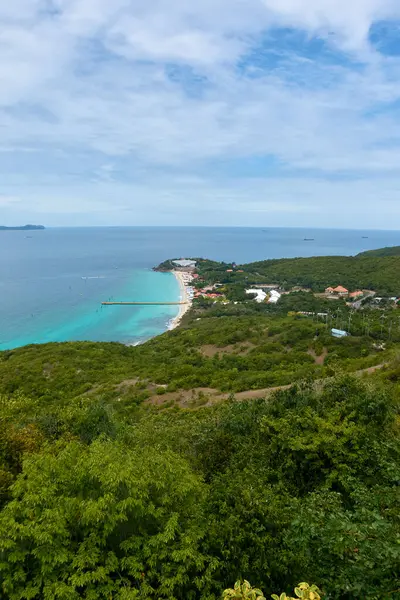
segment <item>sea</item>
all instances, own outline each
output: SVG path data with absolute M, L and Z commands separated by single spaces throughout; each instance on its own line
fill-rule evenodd
M 135 345 L 166 331 L 178 311 L 178 306 L 101 306 L 103 301 L 177 302 L 180 298 L 179 286 L 173 274 L 153 272 L 151 268 L 169 257 L 202 257 L 238 263 L 274 258 L 326 255 L 353 255 L 365 250 L 400 244 L 400 231 L 275 228 L 161 227 L 101 227 L 95 228 L 50 228 L 34 231 L 0 231 L 0 351 L 34 343 L 87 340 L 92 341 L 114 341 Z

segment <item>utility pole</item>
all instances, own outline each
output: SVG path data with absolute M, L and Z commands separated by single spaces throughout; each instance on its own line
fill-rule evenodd
M 383 335 L 383 329 L 384 319 L 386 318 L 384 314 L 382 314 L 381 318 L 380 316 L 381 326 L 381 338 Z
M 351 330 L 351 322 L 353 314 L 353 313 L 351 310 L 349 314 L 348 325 L 349 333 L 351 333 L 350 328 Z

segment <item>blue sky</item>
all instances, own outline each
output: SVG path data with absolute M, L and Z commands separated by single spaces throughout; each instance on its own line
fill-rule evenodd
M 15 0 L 0 5 L 0 224 L 41 223 L 48 225 L 196 225 L 299 226 L 400 229 L 400 2 L 396 0 L 206 0 L 194 2 L 176 0 Z

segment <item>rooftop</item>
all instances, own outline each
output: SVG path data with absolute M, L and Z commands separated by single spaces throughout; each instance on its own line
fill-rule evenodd
M 255 301 L 260 303 L 264 301 L 266 299 L 267 295 L 262 289 L 257 289 L 251 288 L 253 289 L 247 289 L 244 291 L 248 294 L 256 294 Z
M 333 337 L 346 337 L 350 334 L 349 333 L 343 330 L 335 329 L 337 328 L 332 328 L 331 331 Z
M 187 259 L 179 259 L 181 260 L 177 260 L 171 261 L 176 265 L 182 267 L 195 267 L 196 265 L 196 261 L 191 260 Z

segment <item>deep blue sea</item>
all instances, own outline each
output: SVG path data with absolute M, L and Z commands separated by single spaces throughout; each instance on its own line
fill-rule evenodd
M 169 321 L 177 314 L 177 307 L 137 307 L 129 306 L 101 307 L 101 302 L 109 299 L 130 301 L 179 301 L 179 287 L 173 275 L 152 272 L 151 268 L 167 258 L 176 257 L 203 257 L 240 263 L 271 258 L 325 255 L 352 255 L 364 250 L 400 244 L 400 231 L 375 231 L 278 228 L 159 228 L 112 227 L 106 228 L 51 228 L 41 231 L 0 231 L 0 350 L 32 343 L 73 340 L 114 341 L 134 344 L 166 331 Z M 315 241 L 303 241 L 312 237 Z

